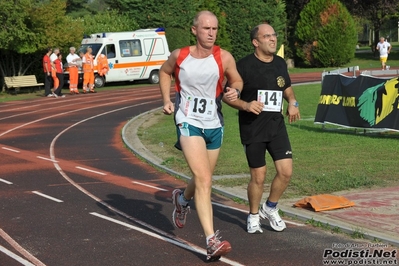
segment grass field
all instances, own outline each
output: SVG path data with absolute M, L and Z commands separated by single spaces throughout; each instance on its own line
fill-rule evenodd
M 334 192 L 357 188 L 387 186 L 399 183 L 399 176 L 397 163 L 399 134 L 394 133 L 384 134 L 380 133 L 372 134 L 356 133 L 355 130 L 341 129 L 331 126 L 322 127 L 313 123 L 320 91 L 320 84 L 294 86 L 297 98 L 301 105 L 301 121 L 286 126 L 288 131 L 293 149 L 294 172 L 291 183 L 284 197 L 293 197 Z M 223 109 L 225 120 L 225 136 L 215 175 L 241 175 L 245 177 L 221 179 L 215 182 L 221 185 L 230 186 L 246 186 L 249 177 L 246 161 L 239 137 L 237 118 L 237 111 L 225 105 Z M 154 116 L 150 127 L 143 126 L 138 130 L 139 137 L 147 148 L 164 160 L 163 165 L 190 176 L 190 173 L 181 152 L 173 147 L 176 140 L 175 129 L 172 116 L 165 116 L 157 112 Z M 270 183 L 275 173 L 271 157 L 267 155 L 268 170 L 266 183 Z

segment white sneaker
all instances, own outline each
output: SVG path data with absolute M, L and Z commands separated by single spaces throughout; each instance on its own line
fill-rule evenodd
M 269 221 L 271 227 L 276 231 L 282 231 L 286 228 L 286 224 L 285 223 L 281 218 L 279 214 L 279 210 L 276 206 L 276 208 L 271 208 L 267 206 L 266 205 L 264 202 L 259 211 L 259 213 L 260 217 L 263 219 L 267 218 Z
M 254 214 L 249 214 L 247 220 L 247 232 L 251 234 L 259 234 L 263 233 L 263 231 L 261 227 L 260 218 L 259 214 L 253 215 Z
M 54 95 L 52 94 L 48 94 L 47 97 L 54 97 Z

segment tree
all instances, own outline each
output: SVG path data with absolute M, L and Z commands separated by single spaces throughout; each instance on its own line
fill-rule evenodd
M 310 0 L 285 0 L 286 6 L 286 10 L 289 11 L 289 16 L 287 16 L 286 31 L 286 40 L 287 46 L 286 53 L 289 58 L 294 58 L 295 56 L 295 48 L 296 50 L 295 44 L 296 40 L 295 39 L 295 35 L 296 25 L 299 19 L 299 15 L 301 11 L 302 11 L 304 7 Z
M 105 0 L 67 0 L 66 3 L 66 14 L 74 18 L 79 18 L 83 17 L 87 15 L 96 14 L 109 10 L 109 6 L 107 5 Z
M 88 15 L 84 16 L 81 20 L 84 30 L 84 35 L 89 35 L 95 33 L 110 32 L 129 31 L 133 31 L 139 28 L 139 26 L 137 22 L 127 14 L 120 13 L 115 10 L 109 10 L 93 15 Z
M 357 34 L 356 27 L 352 18 L 344 5 L 337 0 L 311 0 L 305 7 L 300 14 L 300 19 L 297 24 L 296 36 L 297 38 L 297 54 L 303 61 L 306 65 L 319 67 L 336 66 L 340 66 L 348 62 L 353 58 L 357 41 Z
M 380 35 L 380 31 L 382 24 L 392 17 L 398 17 L 399 5 L 399 0 L 341 0 L 352 14 L 360 17 L 368 19 L 371 23 L 373 27 L 375 33 L 374 38 L 374 43 L 373 48 L 378 43 Z
M 272 25 L 279 36 L 279 43 L 282 44 L 285 39 L 285 26 L 286 22 L 285 3 L 281 0 L 265 0 L 261 1 L 243 0 L 239 1 L 219 0 L 219 6 L 223 6 L 223 11 L 226 15 L 227 29 L 231 37 L 232 51 L 233 56 L 238 60 L 250 53 L 254 51 L 249 37 L 251 29 L 255 26 L 266 22 Z

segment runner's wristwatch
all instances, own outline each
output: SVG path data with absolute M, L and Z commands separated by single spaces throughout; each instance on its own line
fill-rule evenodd
M 297 102 L 294 102 L 292 103 L 289 104 L 292 105 L 295 107 L 299 107 L 299 103 Z
M 235 88 L 237 89 L 235 89 L 237 93 L 237 98 L 239 99 L 241 97 L 241 93 L 239 89 Z

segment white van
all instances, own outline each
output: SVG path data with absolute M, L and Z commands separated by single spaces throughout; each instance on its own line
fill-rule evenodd
M 98 88 L 109 82 L 131 81 L 140 80 L 148 80 L 151 84 L 159 83 L 159 70 L 162 65 L 168 58 L 170 54 L 164 28 L 156 28 L 152 29 L 141 29 L 129 32 L 120 32 L 98 33 L 85 37 L 82 41 L 79 51 L 85 52 L 87 47 L 91 47 L 95 58 L 101 54 L 107 55 L 108 63 L 110 68 L 108 73 L 102 77 L 95 73 L 95 87 Z

